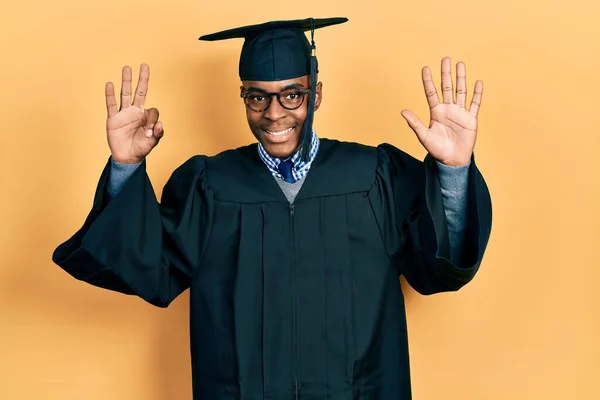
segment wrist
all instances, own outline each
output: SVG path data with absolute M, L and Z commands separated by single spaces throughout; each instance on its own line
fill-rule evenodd
M 136 165 L 141 164 L 144 160 L 144 158 L 139 159 L 137 158 L 123 158 L 115 157 L 114 155 L 110 155 L 113 162 L 117 164 L 132 165 Z
M 434 157 L 434 158 L 437 162 L 450 167 L 463 167 L 468 165 L 471 163 L 472 153 L 469 157 L 450 159 L 438 159 Z

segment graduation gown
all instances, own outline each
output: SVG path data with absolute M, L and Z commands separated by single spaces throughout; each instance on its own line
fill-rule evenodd
M 460 265 L 449 262 L 449 241 L 436 163 L 429 155 L 422 162 L 387 144 L 376 147 L 322 139 L 318 154 L 293 204 L 289 203 L 274 178 L 259 157 L 256 144 L 210 156 L 193 156 L 172 174 L 158 203 L 143 165 L 137 169 L 116 197 L 108 202 L 105 193 L 110 163 L 102 173 L 92 208 L 82 228 L 55 250 L 52 260 L 75 278 L 102 288 L 139 296 L 155 306 L 165 307 L 183 291 L 190 287 L 191 350 L 194 399 L 210 400 L 307 399 L 354 400 L 411 399 L 406 317 L 399 276 L 404 275 L 411 286 L 421 294 L 458 290 L 472 279 L 481 263 L 491 230 L 491 203 L 488 189 L 472 158 L 469 181 L 467 238 Z

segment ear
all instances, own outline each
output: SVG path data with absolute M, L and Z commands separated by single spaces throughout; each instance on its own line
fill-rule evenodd
M 242 103 L 245 105 L 245 98 L 244 100 L 241 96 L 245 91 L 245 88 L 243 84 L 243 82 L 242 81 L 242 86 L 240 86 L 240 96 L 240 100 L 242 100 Z M 248 113 L 248 108 L 245 106 L 245 108 Z
M 319 108 L 322 100 L 322 82 L 318 82 L 316 86 L 316 93 L 314 109 L 316 112 Z

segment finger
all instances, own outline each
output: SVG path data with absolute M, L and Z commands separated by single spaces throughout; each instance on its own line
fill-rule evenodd
M 155 138 L 160 139 L 164 134 L 164 129 L 162 121 L 158 121 L 155 125 L 153 130 L 153 134 Z
M 451 59 L 448 57 L 443 57 L 441 64 L 441 82 L 443 102 L 447 104 L 453 103 L 453 85 L 451 71 Z
M 404 110 L 400 113 L 405 119 L 411 128 L 415 133 L 420 141 L 423 142 L 427 133 L 428 129 L 419 119 L 414 113 L 408 110 Z
M 112 83 L 113 82 L 108 82 L 105 87 L 105 91 L 106 103 L 108 117 L 112 117 L 118 113 L 117 103 L 115 98 L 114 87 Z
M 439 104 L 439 100 L 436 88 L 433 82 L 431 72 L 427 66 L 422 69 L 422 78 L 425 92 L 430 109 L 433 108 Z
M 145 130 L 146 128 L 146 136 L 150 137 L 154 134 L 153 131 L 154 127 L 158 120 L 159 116 L 159 112 L 156 108 L 152 108 L 145 111 L 146 119 Z
M 143 107 L 145 101 L 148 88 L 149 74 L 149 68 L 147 64 L 142 64 L 140 68 L 140 72 L 138 82 L 134 99 L 134 105 L 139 107 Z
M 480 107 L 482 101 L 483 89 L 483 82 L 479 80 L 475 83 L 475 87 L 474 92 L 469 111 L 471 115 L 475 116 L 477 118 Z
M 158 145 L 159 142 L 164 134 L 162 123 L 163 122 L 157 122 L 152 131 L 153 132 L 151 135 L 147 136 L 148 144 L 151 148 L 153 148 Z
M 121 109 L 129 107 L 131 104 L 132 77 L 132 72 L 130 66 L 125 66 L 122 70 L 122 75 L 121 98 Z
M 457 105 L 461 108 L 465 108 L 466 100 L 467 87 L 466 82 L 466 67 L 463 62 L 459 62 L 456 67 L 457 84 L 456 91 L 456 101 Z

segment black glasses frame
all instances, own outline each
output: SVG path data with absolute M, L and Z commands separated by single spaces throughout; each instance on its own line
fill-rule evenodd
M 241 96 L 244 100 L 246 106 L 253 111 L 258 112 L 262 112 L 267 110 L 270 106 L 272 102 L 272 97 L 276 96 L 279 103 L 282 107 L 288 110 L 295 110 L 302 106 L 304 102 L 306 96 L 305 95 L 310 92 L 310 89 L 306 89 L 301 87 L 292 86 L 284 88 L 281 92 L 269 92 L 265 90 L 257 88 L 251 88 L 246 91 L 241 93 Z M 302 102 L 298 104 L 298 106 L 290 108 L 284 105 L 281 100 L 281 94 L 286 91 L 291 90 L 289 89 L 294 89 L 299 91 L 302 95 Z M 255 93 L 258 92 L 265 95 L 265 98 L 269 99 L 268 105 L 264 109 L 258 110 L 253 109 L 248 103 L 248 95 L 251 93 Z

